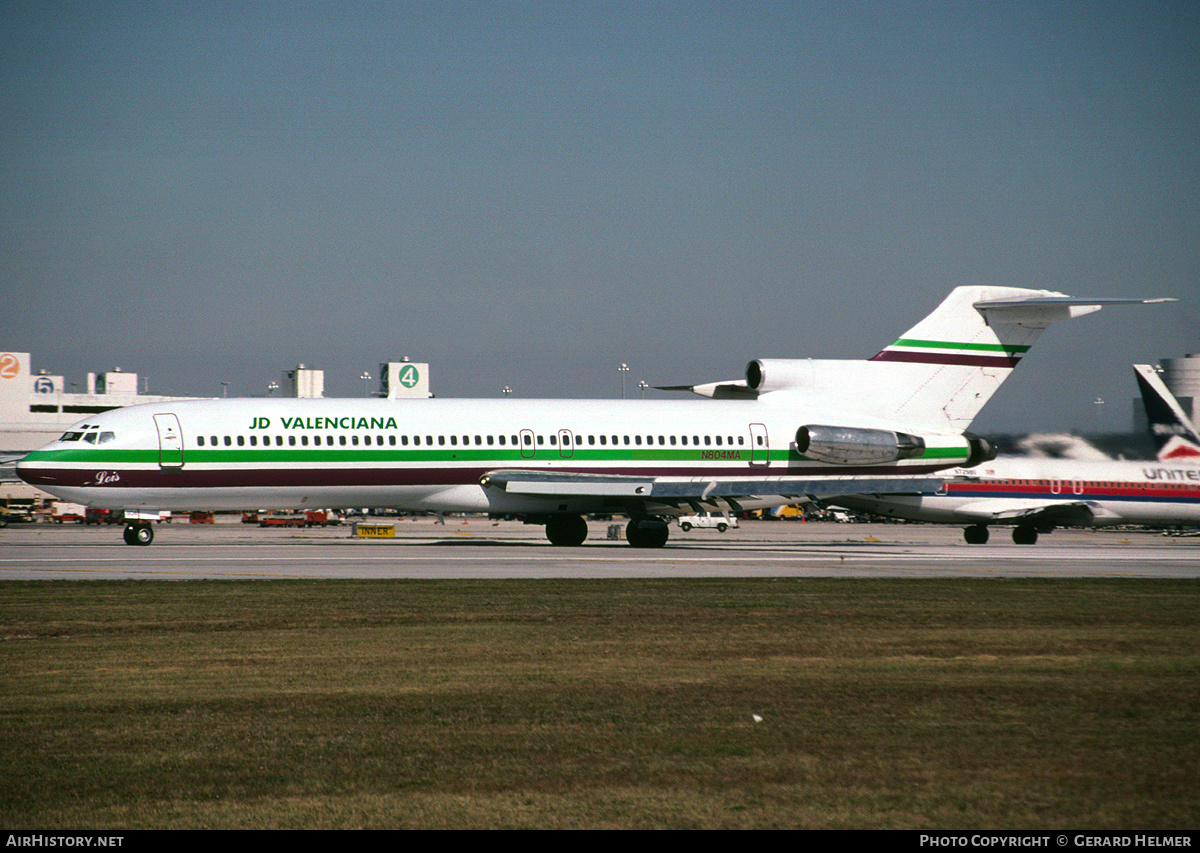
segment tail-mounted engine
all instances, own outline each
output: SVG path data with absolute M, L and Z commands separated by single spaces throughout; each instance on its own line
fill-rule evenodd
M 969 432 L 964 432 L 963 436 L 967 442 L 969 452 L 967 460 L 962 467 L 972 467 L 986 461 L 990 461 L 996 458 L 998 450 L 987 441 Z
M 790 359 L 758 359 L 748 363 L 746 371 L 746 382 L 749 387 L 759 394 L 812 384 L 814 376 L 814 369 L 812 360 Z
M 809 459 L 830 464 L 858 466 L 889 463 L 920 456 L 925 452 L 925 441 L 921 437 L 887 430 L 819 425 L 807 425 L 799 428 L 795 437 L 797 450 Z
M 926 437 L 888 430 L 824 425 L 807 425 L 799 428 L 795 436 L 796 450 L 809 459 L 834 465 L 861 466 L 887 464 L 923 456 L 926 451 Z M 967 432 L 952 436 L 935 436 L 938 447 L 956 446 L 966 458 L 961 467 L 970 467 L 994 458 L 997 451 L 986 441 Z

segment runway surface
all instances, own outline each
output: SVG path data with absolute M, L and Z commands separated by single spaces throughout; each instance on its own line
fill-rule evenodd
M 1032 546 L 1013 545 L 1006 528 L 994 528 L 989 545 L 966 546 L 960 528 L 928 525 L 882 525 L 751 521 L 730 532 L 673 530 L 666 548 L 643 550 L 607 538 L 609 522 L 591 522 L 589 540 L 580 548 L 554 548 L 546 542 L 541 527 L 476 518 L 448 518 L 444 526 L 427 517 L 396 520 L 395 539 L 354 539 L 348 526 L 306 530 L 243 525 L 232 516 L 212 525 L 194 525 L 181 521 L 156 525 L 156 540 L 149 548 L 124 545 L 120 526 L 96 527 L 46 524 L 14 525 L 0 531 L 0 579 L 121 579 L 432 578 L 779 577 L 1200 577 L 1200 537 L 1136 530 L 1057 530 Z

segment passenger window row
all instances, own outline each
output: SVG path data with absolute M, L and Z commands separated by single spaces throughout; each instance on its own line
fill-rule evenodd
M 223 447 L 344 446 L 521 446 L 559 446 L 560 440 L 563 447 L 604 446 L 746 446 L 745 436 L 697 435 L 688 436 L 664 435 L 591 435 L 573 437 L 570 432 L 546 436 L 523 433 L 519 435 L 461 435 L 412 435 L 324 435 L 279 435 L 197 436 L 196 443 L 198 447 Z M 757 447 L 766 445 L 762 435 L 755 436 Z M 75 434 L 69 433 L 61 440 L 77 440 L 67 437 Z

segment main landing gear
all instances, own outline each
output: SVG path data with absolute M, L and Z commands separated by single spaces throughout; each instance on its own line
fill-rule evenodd
M 626 538 L 630 545 L 636 548 L 659 548 L 664 546 L 669 537 L 669 526 L 664 520 L 657 518 L 630 519 L 626 527 Z
M 1012 534 L 1013 543 L 1023 545 L 1031 545 L 1036 544 L 1038 537 L 1038 531 L 1035 527 L 1027 525 L 1020 525 L 1015 527 Z
M 151 544 L 154 538 L 154 529 L 147 523 L 129 523 L 124 529 L 124 542 L 129 545 L 147 546 Z
M 563 547 L 576 547 L 582 544 L 586 539 L 588 531 L 586 520 L 582 516 L 574 515 L 557 515 L 551 517 L 546 523 L 546 535 L 552 545 Z
M 582 545 L 586 539 L 588 531 L 586 520 L 580 515 L 559 514 L 551 516 L 545 521 L 546 537 L 552 545 L 560 547 L 576 547 Z M 666 521 L 658 518 L 630 519 L 626 527 L 626 538 L 630 545 L 637 548 L 658 548 L 664 546 L 669 537 L 669 527 Z
M 1033 545 L 1037 542 L 1039 532 L 1050 532 L 1051 528 L 1039 530 L 1035 525 L 1023 524 L 1015 527 L 1012 533 L 1013 543 L 1020 545 Z M 964 539 L 969 544 L 986 544 L 989 537 L 988 528 L 984 525 L 972 525 L 964 529 Z
M 986 544 L 989 538 L 989 532 L 987 527 L 983 525 L 973 525 L 964 529 L 964 539 L 969 544 Z

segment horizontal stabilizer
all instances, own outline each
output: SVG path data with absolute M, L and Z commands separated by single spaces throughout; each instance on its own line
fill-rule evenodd
M 974 307 L 982 313 L 989 322 L 994 320 L 1043 327 L 1057 321 L 1071 319 L 1093 313 L 1108 305 L 1128 305 L 1155 304 L 1177 301 L 1172 298 L 1086 298 L 1061 295 L 1048 295 L 1044 296 L 982 300 L 974 303 Z
M 732 381 L 708 383 L 699 385 L 655 386 L 656 390 L 671 391 L 685 391 L 694 393 L 698 395 L 715 399 L 755 399 L 759 396 L 757 391 L 749 386 L 746 380 L 732 380 Z

